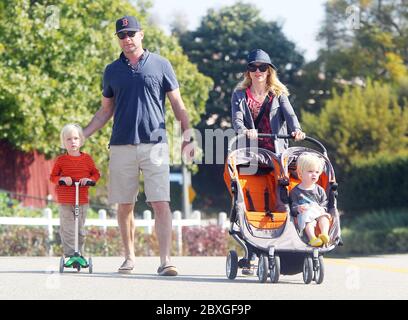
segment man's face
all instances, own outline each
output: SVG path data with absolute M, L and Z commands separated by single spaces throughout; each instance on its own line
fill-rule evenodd
M 143 31 L 125 31 L 118 33 L 118 39 L 120 46 L 122 49 L 124 53 L 133 53 L 137 51 L 138 49 L 142 47 L 142 40 L 144 36 L 144 35 Z

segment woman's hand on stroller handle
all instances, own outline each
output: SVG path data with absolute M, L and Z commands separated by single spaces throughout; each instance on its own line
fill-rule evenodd
M 257 139 L 258 137 L 258 133 L 256 129 L 248 129 L 244 131 L 244 134 L 250 139 Z
M 273 134 L 257 133 L 257 138 L 271 138 L 273 141 L 279 139 L 289 139 L 296 140 L 295 137 L 290 134 L 287 135 Z M 323 144 L 317 140 L 308 136 L 302 132 L 300 132 L 304 134 L 302 136 L 303 140 L 308 141 L 316 145 L 321 149 L 323 154 L 327 157 L 327 151 Z M 246 132 L 234 136 L 230 141 L 229 144 L 228 152 L 231 152 L 234 145 L 238 140 L 247 136 Z

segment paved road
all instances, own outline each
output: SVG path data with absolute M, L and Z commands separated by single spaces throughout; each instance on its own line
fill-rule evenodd
M 58 271 L 59 258 L 39 257 L 0 257 L 0 299 L 118 299 L 177 300 L 181 299 L 192 300 L 228 300 L 313 299 L 408 299 L 408 254 L 341 259 L 325 257 L 326 274 L 323 284 L 319 285 L 314 284 L 304 285 L 301 273 L 294 276 L 281 276 L 279 283 L 275 284 L 269 283 L 259 284 L 256 277 L 246 277 L 239 275 L 233 282 L 225 277 L 225 257 L 176 257 L 172 260 L 179 268 L 180 276 L 167 278 L 157 277 L 155 273 L 159 259 L 155 257 L 138 257 L 137 266 L 134 273 L 130 275 L 121 275 L 114 272 L 123 260 L 119 257 L 94 257 L 94 273 L 90 274 L 84 269 L 80 273 L 68 272 L 61 275 Z

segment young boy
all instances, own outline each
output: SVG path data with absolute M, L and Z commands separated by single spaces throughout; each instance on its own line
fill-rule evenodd
M 311 153 L 304 153 L 297 158 L 297 172 L 301 181 L 290 193 L 291 206 L 293 211 L 298 213 L 297 218 L 299 227 L 301 234 L 305 231 L 309 240 L 309 246 L 318 247 L 327 244 L 330 240 L 328 233 L 330 224 L 330 215 L 327 211 L 328 200 L 325 191 L 317 182 L 323 170 L 324 165 L 324 161 L 316 155 Z M 315 229 L 317 222 L 322 233 L 317 237 L 315 233 Z
M 58 185 L 56 187 L 57 199 L 59 204 L 60 222 L 60 234 L 64 252 L 64 256 L 73 257 L 75 250 L 75 226 L 74 219 L 75 191 L 74 182 L 80 182 L 79 199 L 80 210 L 79 219 L 79 236 L 78 240 L 80 252 L 83 251 L 85 236 L 84 224 L 88 207 L 88 187 L 85 187 L 87 181 L 96 181 L 100 178 L 100 174 L 94 163 L 93 159 L 87 154 L 80 151 L 85 139 L 81 127 L 76 124 L 68 124 L 63 127 L 60 136 L 61 144 L 62 148 L 66 149 L 67 153 L 59 156 L 56 160 L 49 180 Z M 59 185 L 59 181 L 64 181 L 66 185 Z

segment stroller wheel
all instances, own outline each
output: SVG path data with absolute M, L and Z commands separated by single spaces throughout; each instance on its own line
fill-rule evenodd
M 232 250 L 230 250 L 227 257 L 226 266 L 226 274 L 228 278 L 232 280 L 236 278 L 238 270 L 238 257 L 236 251 Z
M 324 265 L 323 256 L 319 256 L 318 261 L 318 266 L 316 270 L 314 272 L 314 280 L 317 284 L 321 284 L 323 282 L 324 278 Z
M 269 266 L 268 268 L 269 263 L 268 262 L 268 258 L 266 255 L 262 254 L 259 258 L 258 269 L 258 276 L 259 282 L 264 283 L 267 281 L 268 276 L 268 272 Z
M 280 271 L 280 257 L 277 255 L 275 255 L 274 258 L 274 265 L 270 270 L 270 279 L 272 283 L 276 283 L 279 281 Z
M 63 255 L 60 259 L 59 272 L 62 273 L 64 272 L 65 263 L 65 259 Z
M 311 257 L 310 256 L 306 256 L 304 259 L 303 266 L 303 279 L 305 284 L 310 284 L 313 278 L 314 273 L 313 268 L 313 261 Z

